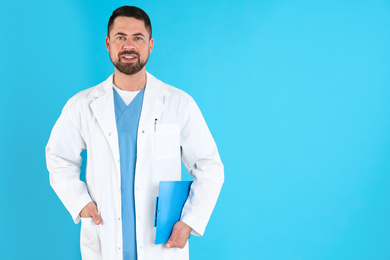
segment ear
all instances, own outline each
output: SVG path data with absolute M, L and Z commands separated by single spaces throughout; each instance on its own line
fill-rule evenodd
M 154 43 L 154 38 L 151 38 L 149 42 L 149 53 L 151 53 L 153 49 Z
M 109 50 L 109 46 L 110 40 L 108 36 L 106 36 L 105 42 L 107 50 L 108 52 Z

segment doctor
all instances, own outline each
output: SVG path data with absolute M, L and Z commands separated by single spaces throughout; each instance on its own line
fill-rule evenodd
M 67 102 L 52 131 L 46 150 L 46 156 L 51 185 L 71 215 L 75 223 L 82 222 L 80 239 L 82 259 L 127 260 L 131 259 L 148 260 L 169 259 L 180 260 L 189 259 L 188 240 L 190 234 L 202 236 L 217 200 L 224 178 L 223 167 L 216 146 L 202 115 L 193 99 L 186 93 L 162 82 L 145 71 L 145 65 L 153 48 L 154 42 L 150 20 L 147 14 L 137 7 L 124 6 L 115 10 L 109 20 L 106 46 L 115 69 L 114 74 L 101 84 L 78 93 Z M 188 198 L 183 209 L 180 221 L 175 224 L 168 242 L 163 245 L 155 245 L 154 207 L 160 181 L 173 181 L 181 179 L 181 162 L 194 179 Z M 80 153 L 87 149 L 87 159 L 86 182 L 80 180 L 80 167 L 82 159 Z

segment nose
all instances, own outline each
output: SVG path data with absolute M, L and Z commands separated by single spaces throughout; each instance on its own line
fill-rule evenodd
M 128 38 L 125 42 L 123 46 L 123 49 L 128 50 L 133 49 L 135 48 L 132 40 L 130 39 L 132 38 Z

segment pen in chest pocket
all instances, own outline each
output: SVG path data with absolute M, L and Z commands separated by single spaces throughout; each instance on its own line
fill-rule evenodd
M 155 118 L 154 125 L 154 132 L 156 132 L 157 118 Z

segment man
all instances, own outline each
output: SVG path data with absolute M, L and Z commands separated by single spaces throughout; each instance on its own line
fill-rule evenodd
M 224 179 L 223 168 L 216 146 L 199 109 L 191 97 L 184 92 L 162 82 L 144 70 L 154 44 L 150 19 L 144 11 L 136 7 L 124 6 L 114 11 L 109 21 L 106 46 L 115 69 L 114 74 L 100 84 L 77 94 L 68 101 L 53 129 L 46 150 L 47 165 L 50 173 L 50 183 L 76 223 L 82 221 L 80 240 L 82 257 L 90 260 L 105 259 L 109 260 L 122 259 L 156 260 L 161 259 L 188 259 L 188 238 L 191 233 L 199 236 L 203 234 L 218 197 Z M 173 181 L 181 179 L 181 160 L 187 171 L 194 177 L 188 198 L 182 210 L 181 220 L 175 224 L 168 242 L 162 245 L 155 245 L 154 211 L 156 198 L 160 181 Z M 88 150 L 87 160 L 86 183 L 80 180 L 81 151 Z

